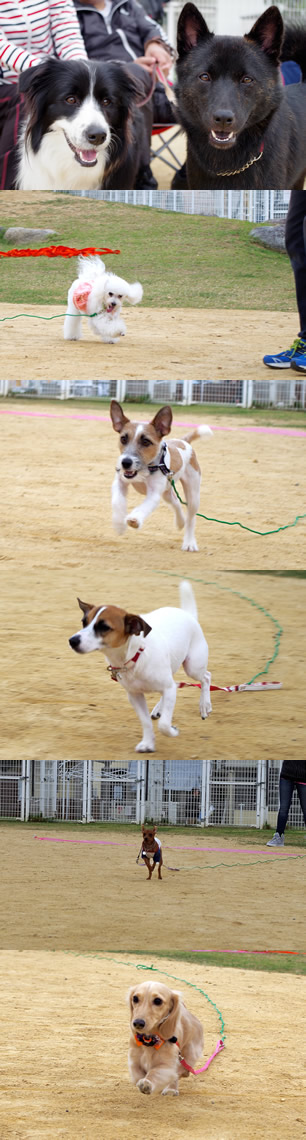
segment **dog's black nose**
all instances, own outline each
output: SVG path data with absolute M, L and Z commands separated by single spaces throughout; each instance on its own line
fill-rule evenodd
M 135 1019 L 133 1022 L 133 1027 L 137 1029 L 143 1029 L 145 1026 L 145 1020 L 141 1019 Z
M 214 113 L 212 117 L 214 125 L 220 129 L 225 130 L 231 127 L 234 121 L 234 114 L 229 110 L 220 109 Z
M 69 643 L 72 649 L 76 651 L 78 651 L 81 639 L 79 634 L 76 634 L 69 639 Z
M 106 131 L 104 131 L 92 124 L 87 129 L 85 133 L 86 140 L 94 147 L 101 145 L 106 139 Z
M 122 460 L 122 466 L 124 469 L 128 469 L 133 466 L 133 462 L 131 458 L 127 456 L 125 456 Z

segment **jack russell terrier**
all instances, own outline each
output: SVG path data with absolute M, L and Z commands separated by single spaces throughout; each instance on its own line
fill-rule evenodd
M 136 747 L 136 752 L 154 752 L 155 744 L 152 720 L 158 719 L 160 732 L 173 738 L 178 735 L 178 729 L 172 726 L 172 717 L 176 701 L 177 686 L 172 675 L 183 665 L 186 675 L 201 683 L 200 713 L 203 720 L 211 713 L 210 690 L 211 674 L 207 671 L 208 659 L 208 646 L 198 621 L 195 599 L 189 582 L 180 582 L 180 593 L 181 609 L 168 606 L 143 615 L 129 614 L 123 609 L 113 605 L 94 606 L 78 600 L 83 616 L 81 630 L 69 639 L 70 647 L 78 653 L 85 653 L 102 649 L 109 663 L 108 668 L 113 679 L 120 682 L 127 692 L 129 700 L 139 717 L 143 731 L 143 737 Z M 161 697 L 150 716 L 144 695 L 144 692 L 160 692 Z
M 177 527 L 181 529 L 185 526 L 185 532 L 182 549 L 188 551 L 198 551 L 194 532 L 196 514 L 199 508 L 201 473 L 197 458 L 191 444 L 194 439 L 206 435 L 213 435 L 211 429 L 206 425 L 192 429 L 184 438 L 172 440 L 168 445 L 162 438 L 170 432 L 172 420 L 172 409 L 168 406 L 161 408 L 150 422 L 142 423 L 131 421 L 126 417 L 120 405 L 116 400 L 111 400 L 110 413 L 114 430 L 120 434 L 120 455 L 112 488 L 112 503 L 113 525 L 118 534 L 124 534 L 126 524 L 134 528 L 139 528 L 158 504 L 162 497 L 174 510 Z M 133 482 L 136 490 L 145 496 L 144 502 L 127 514 L 127 491 L 129 482 Z M 170 480 L 172 476 L 181 481 L 187 505 L 187 515 L 186 520 Z

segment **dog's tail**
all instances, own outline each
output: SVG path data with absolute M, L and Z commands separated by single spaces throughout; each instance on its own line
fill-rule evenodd
M 182 580 L 179 585 L 180 595 L 180 605 L 182 609 L 192 615 L 196 620 L 198 616 L 196 603 L 193 591 L 189 581 L 185 580 Z
M 191 443 L 197 438 L 208 435 L 213 435 L 211 428 L 207 425 L 204 425 L 193 428 L 188 434 L 181 438 L 183 438 L 186 442 Z
M 99 256 L 85 256 L 81 255 L 78 259 L 78 276 L 87 279 L 93 280 L 100 277 L 105 274 L 105 265 Z
M 298 64 L 302 72 L 303 82 L 306 82 L 306 28 L 305 24 L 297 24 L 285 27 L 284 37 L 281 52 L 281 62 L 293 61 Z

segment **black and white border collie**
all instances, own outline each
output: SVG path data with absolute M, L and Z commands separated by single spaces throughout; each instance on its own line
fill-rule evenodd
M 16 187 L 21 190 L 54 190 L 95 189 L 104 186 L 111 188 L 133 188 L 140 162 L 144 127 L 143 118 L 136 105 L 147 98 L 150 77 L 139 67 L 139 82 L 122 63 L 87 61 L 62 61 L 51 57 L 43 63 L 23 73 L 20 80 L 20 89 L 25 99 L 25 118 L 19 146 L 19 163 Z

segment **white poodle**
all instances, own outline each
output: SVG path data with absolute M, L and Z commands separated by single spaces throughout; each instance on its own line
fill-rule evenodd
M 85 257 L 81 256 L 78 261 L 78 277 L 71 286 L 68 293 L 68 303 L 64 326 L 64 338 L 70 340 L 77 340 L 81 338 L 82 313 L 89 318 L 88 322 L 93 331 L 106 343 L 117 343 L 120 337 L 126 334 L 126 326 L 120 315 L 123 301 L 126 300 L 135 305 L 141 301 L 143 293 L 142 286 L 137 282 L 131 285 L 126 281 L 112 273 L 107 273 L 104 264 L 98 256 L 92 257 Z

